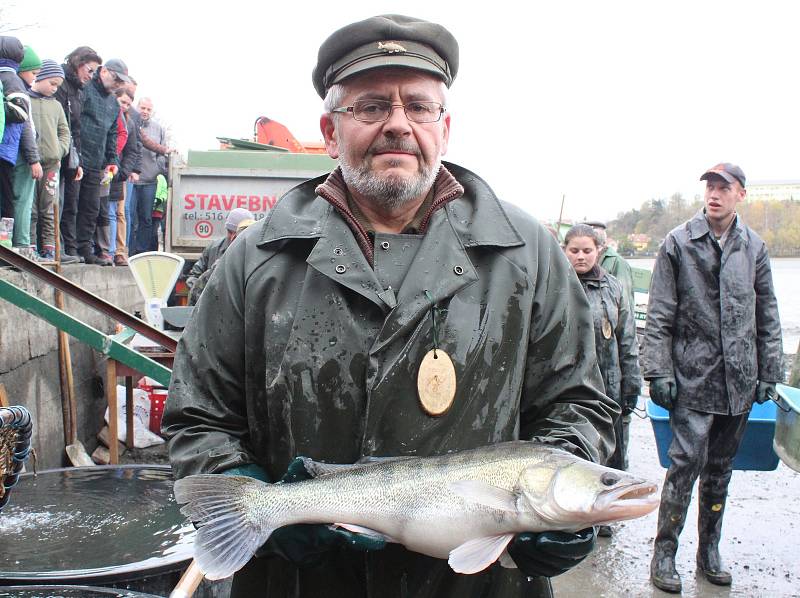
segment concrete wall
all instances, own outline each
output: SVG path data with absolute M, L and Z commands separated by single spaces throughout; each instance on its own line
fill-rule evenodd
M 6 301 L 0 300 L 0 383 L 4 384 L 11 404 L 23 405 L 31 411 L 34 420 L 33 443 L 37 456 L 37 468 L 45 469 L 67 465 L 64 449 L 63 415 L 60 385 L 57 329 L 45 321 L 22 310 Z M 90 454 L 97 445 L 96 434 L 100 430 L 106 405 L 104 393 L 106 358 L 70 336 L 70 345 L 78 418 L 78 437 L 85 445 Z M 128 268 L 75 265 L 63 266 L 63 276 L 90 292 L 130 313 L 143 310 L 143 300 Z M 0 277 L 50 303 L 54 303 L 54 289 L 28 275 L 6 267 L 0 269 Z M 65 295 L 65 312 L 105 333 L 113 333 L 117 323 Z

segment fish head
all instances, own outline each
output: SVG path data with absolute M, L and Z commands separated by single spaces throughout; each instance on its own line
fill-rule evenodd
M 554 525 L 553 529 L 572 530 L 576 531 L 585 527 L 641 517 L 655 509 L 659 503 L 657 485 L 632 474 L 603 466 L 563 453 L 524 469 L 519 480 L 521 498 L 542 518 Z

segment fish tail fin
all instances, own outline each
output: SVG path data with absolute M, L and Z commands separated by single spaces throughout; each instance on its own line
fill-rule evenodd
M 174 483 L 174 492 L 177 502 L 184 505 L 180 510 L 198 527 L 195 539 L 195 558 L 206 578 L 213 580 L 228 577 L 244 566 L 269 537 L 276 527 L 256 517 L 253 509 L 256 494 L 263 494 L 271 489 L 270 485 L 250 477 L 201 474 L 179 479 Z

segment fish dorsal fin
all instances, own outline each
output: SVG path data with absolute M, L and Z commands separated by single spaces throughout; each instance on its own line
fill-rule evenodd
M 376 465 L 389 462 L 405 460 L 415 458 L 411 456 L 391 457 L 377 457 L 367 456 L 352 464 L 342 464 L 318 462 L 306 457 L 302 457 L 304 466 L 307 472 L 313 477 L 319 477 L 338 472 L 361 468 L 367 466 Z
M 499 535 L 477 538 L 464 543 L 452 550 L 449 555 L 448 562 L 450 566 L 456 573 L 471 574 L 477 573 L 485 569 L 497 560 L 503 553 L 509 543 L 513 538 L 514 534 L 503 534 Z
M 512 569 L 518 568 L 516 563 L 511 557 L 508 552 L 506 548 L 501 555 L 499 560 L 502 567 Z
M 278 521 L 274 525 L 251 518 L 252 500 L 248 500 L 255 494 L 271 494 L 273 486 L 249 477 L 212 474 L 201 474 L 179 479 L 174 484 L 174 492 L 177 503 L 185 503 L 180 511 L 194 522 L 198 528 L 195 537 L 195 558 L 206 578 L 213 580 L 226 578 L 245 565 L 279 525 Z
M 366 527 L 355 524 L 343 523 L 335 523 L 334 525 L 342 528 L 353 533 L 359 534 L 373 538 L 385 541 L 385 542 L 398 543 L 395 539 L 380 532 Z
M 498 487 L 479 480 L 461 480 L 450 483 L 450 490 L 465 500 L 492 508 L 504 511 L 517 512 L 517 495 L 513 492 Z

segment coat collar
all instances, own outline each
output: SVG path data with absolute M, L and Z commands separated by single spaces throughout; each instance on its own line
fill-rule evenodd
M 689 236 L 692 240 L 697 240 L 707 235 L 712 236 L 708 222 L 705 215 L 705 209 L 701 208 L 688 222 L 687 225 Z M 733 224 L 731 228 L 729 239 L 736 237 L 745 237 L 744 232 L 744 226 L 739 215 L 737 213 Z
M 445 216 L 453 230 L 459 237 L 464 247 L 488 246 L 509 247 L 524 245 L 524 241 L 513 225 L 498 199 L 490 188 L 480 177 L 468 170 L 451 163 L 443 163 L 465 190 L 463 196 L 453 200 L 432 215 L 431 220 Z M 300 184 L 285 194 L 271 211 L 262 230 L 258 245 L 262 246 L 273 242 L 290 239 L 318 239 L 324 235 L 331 219 L 339 220 L 346 226 L 344 219 L 334 207 L 322 198 L 316 196 L 315 189 L 327 179 L 327 174 Z

